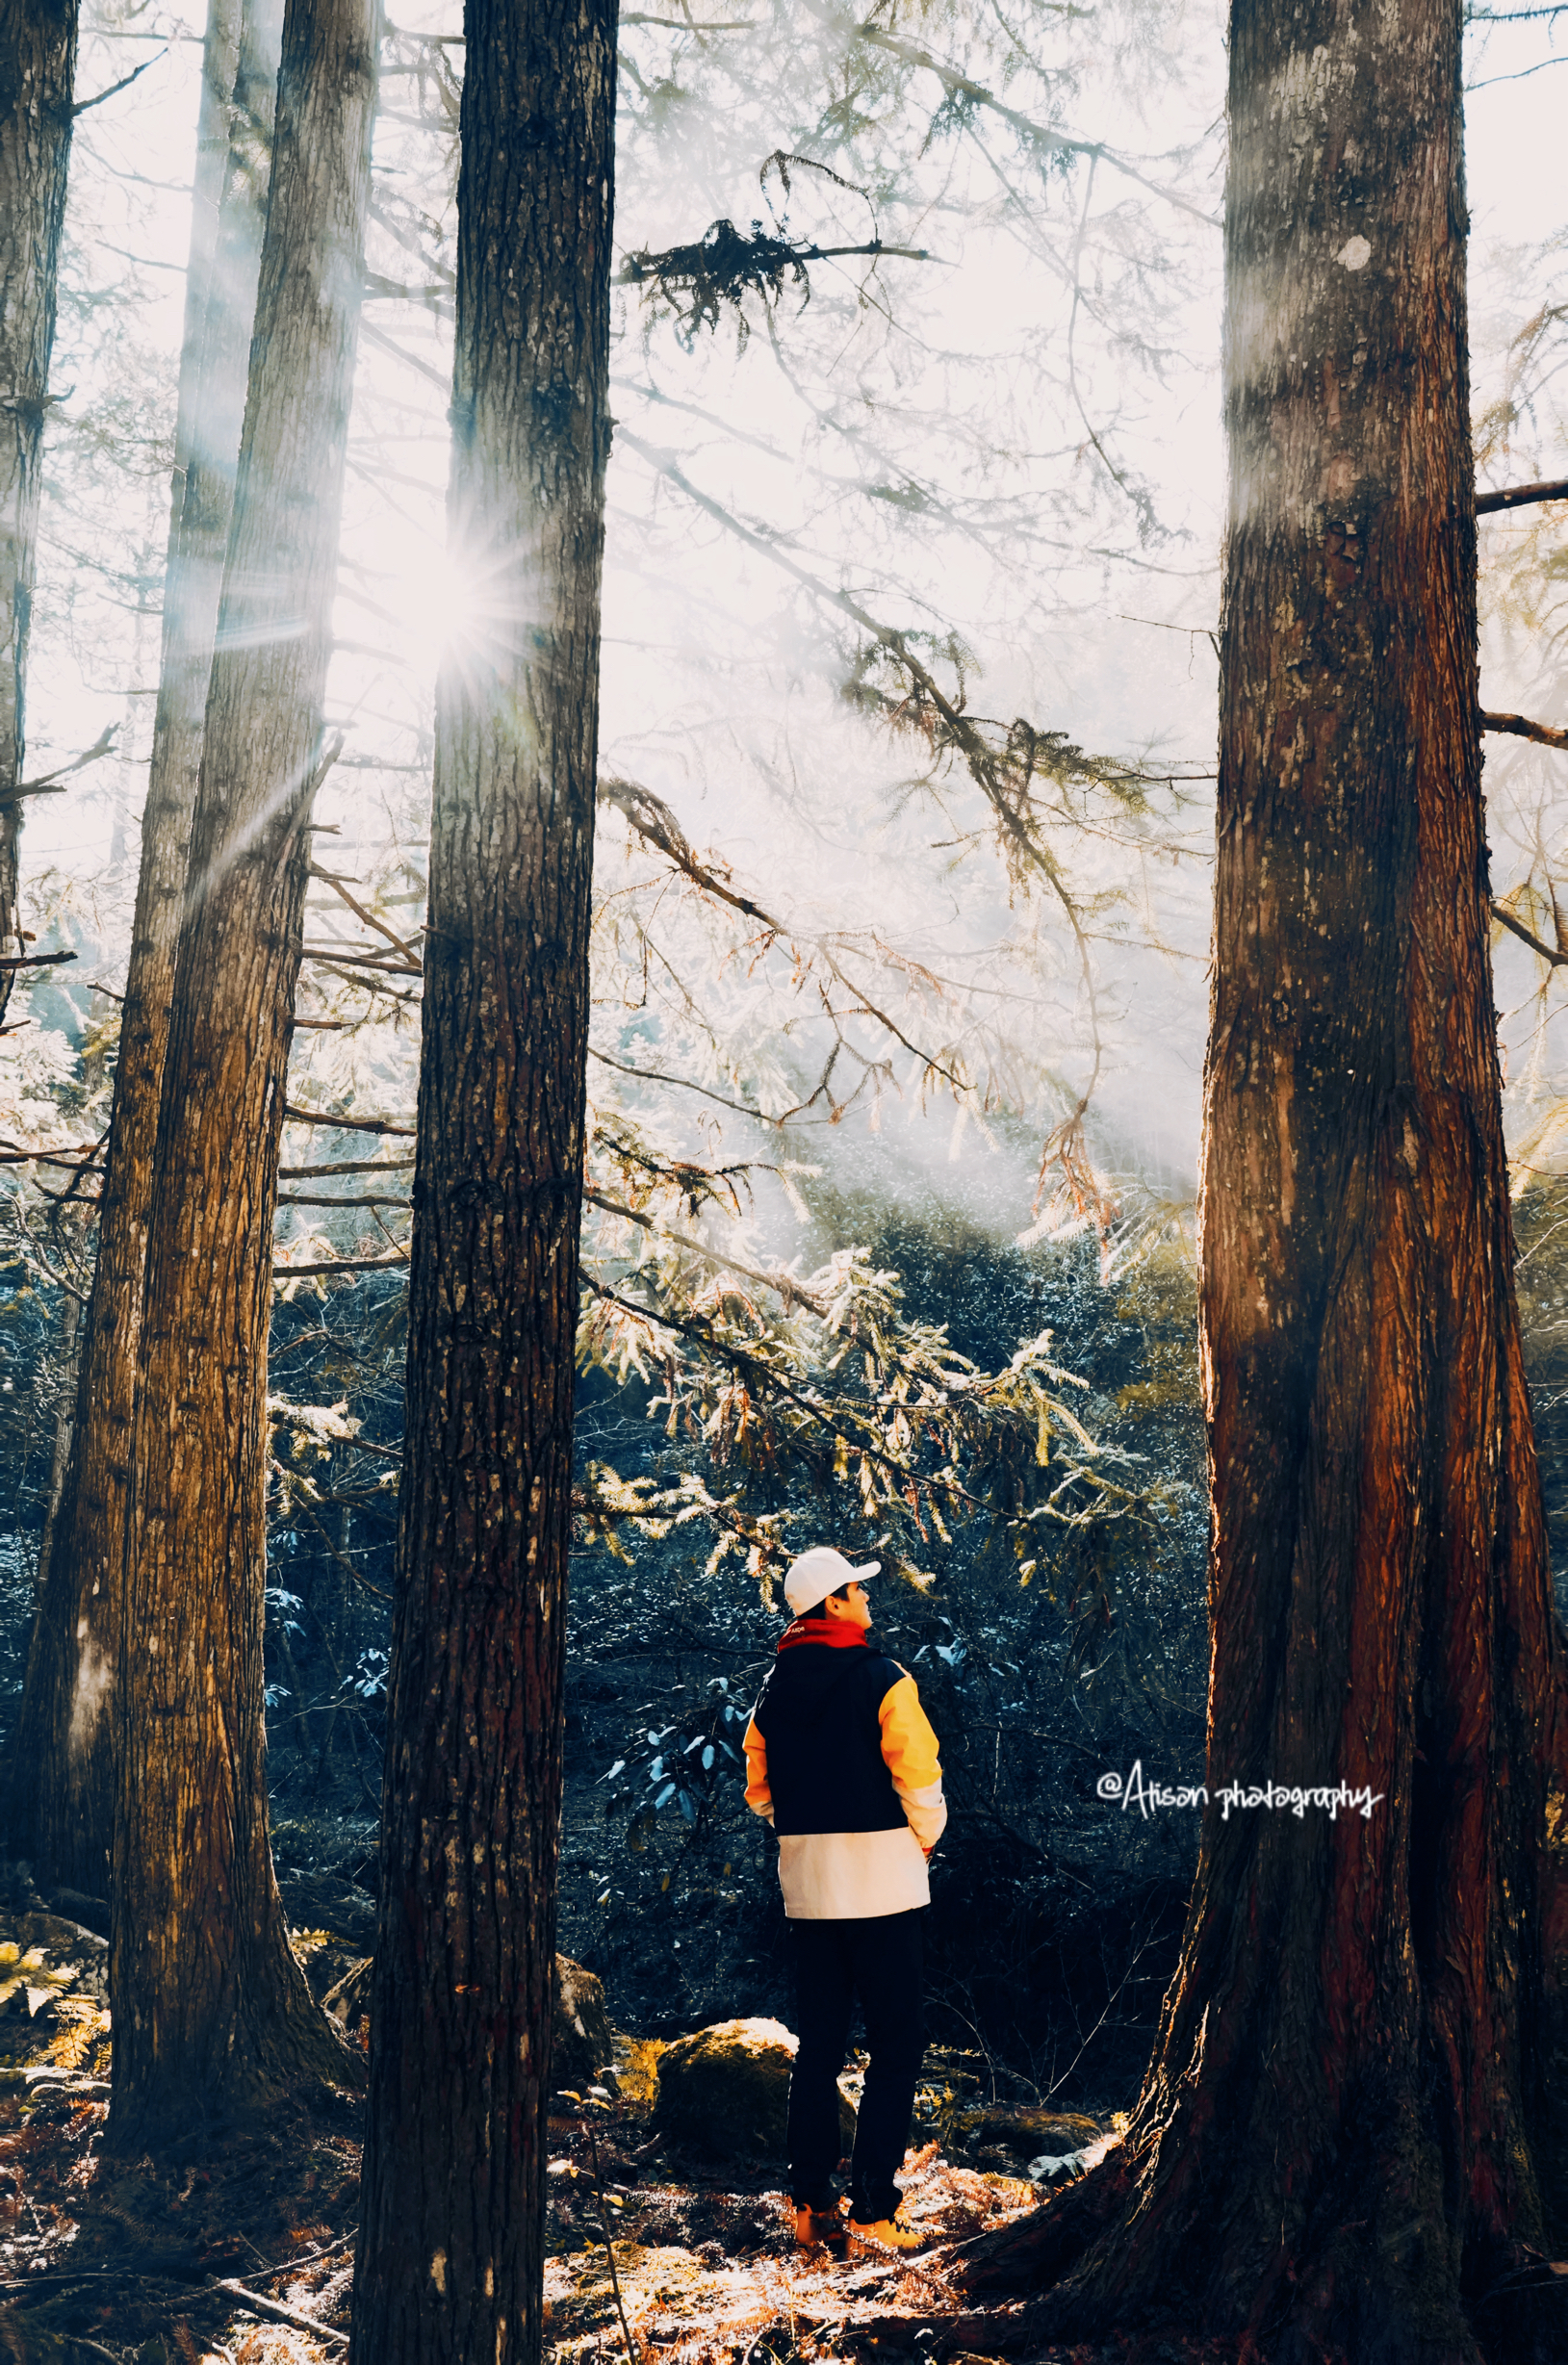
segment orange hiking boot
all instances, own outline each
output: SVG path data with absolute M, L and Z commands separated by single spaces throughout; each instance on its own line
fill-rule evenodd
M 797 2204 L 794 2209 L 796 2248 L 802 2251 L 826 2250 L 836 2256 L 843 2256 L 846 2245 L 845 2222 L 840 2205 L 835 2203 L 819 2209 Z
M 902 2222 L 896 2215 L 870 2223 L 850 2219 L 848 2229 L 848 2252 L 851 2256 L 881 2251 L 904 2253 L 919 2250 L 929 2246 L 930 2236 Z

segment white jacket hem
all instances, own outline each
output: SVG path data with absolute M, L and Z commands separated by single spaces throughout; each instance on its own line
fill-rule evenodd
M 866 1832 L 787 1835 L 780 1837 L 779 1873 L 787 1919 L 854 1919 L 882 1917 L 923 1908 L 931 1901 L 925 1855 L 912 1828 L 905 1827 Z

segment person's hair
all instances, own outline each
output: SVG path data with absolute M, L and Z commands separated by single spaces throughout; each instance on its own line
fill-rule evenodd
M 847 1600 L 851 1584 L 846 1583 L 815 1605 L 800 1613 L 804 1619 L 816 1619 L 826 1621 L 828 1614 L 826 1604 L 828 1599 Z

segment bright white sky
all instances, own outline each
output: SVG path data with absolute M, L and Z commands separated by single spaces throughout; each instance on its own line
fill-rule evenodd
M 901 758 L 880 758 L 812 681 L 813 657 L 783 637 L 800 619 L 765 563 L 709 547 L 693 561 L 686 517 L 674 514 L 662 549 L 668 582 L 650 576 L 646 473 L 622 455 L 612 476 L 604 714 L 604 768 L 630 771 L 671 797 L 693 832 L 771 882 L 785 840 L 764 781 L 783 758 L 817 776 L 815 892 L 876 900 L 884 922 L 938 932 L 947 923 L 913 909 L 908 841 L 835 843 L 831 823 L 846 807 L 834 776 L 851 765 L 896 780 Z M 1217 426 L 1218 280 L 1214 270 L 1184 339 L 1192 366 L 1127 436 L 1166 507 L 1194 536 L 1153 570 L 1064 558 L 1047 610 L 1034 560 L 1014 584 L 976 543 L 941 544 L 939 592 L 958 621 L 982 632 L 990 702 L 1007 701 L 1107 754 L 1143 752 L 1201 771 L 1213 762 L 1215 666 L 1203 630 L 1214 621 L 1221 454 Z M 429 706 L 440 628 L 457 604 L 440 544 L 445 461 L 441 335 L 372 304 L 366 319 L 424 358 L 426 376 L 367 343 L 339 629 L 333 705 L 356 719 L 351 751 L 399 750 Z M 45 522 L 52 539 L 30 681 L 29 772 L 68 757 L 127 715 L 125 761 L 98 766 L 68 795 L 33 805 L 24 839 L 25 877 L 98 870 L 141 794 L 157 660 L 157 629 L 81 586 L 73 616 L 62 605 L 76 552 L 135 535 L 150 572 L 163 549 L 167 487 L 152 473 L 126 490 L 99 468 L 97 518 L 80 489 Z M 173 44 L 83 36 L 80 90 L 104 89 L 147 56 L 158 60 L 136 87 L 81 118 L 71 219 L 95 288 L 134 283 L 142 295 L 133 335 L 163 361 L 170 398 L 179 337 L 199 43 L 177 26 Z M 1550 26 L 1497 27 L 1474 53 L 1468 124 L 1478 400 L 1488 389 L 1499 347 L 1527 311 L 1532 272 L 1517 259 L 1560 227 L 1560 137 L 1568 66 L 1554 64 Z M 1102 1092 L 1102 1111 L 1127 1151 L 1191 1179 L 1203 1022 L 1206 879 L 1192 863 L 1162 924 L 1182 960 L 1129 957 L 1117 988 L 1141 1014 Z M 933 346 L 971 359 L 926 370 L 887 355 L 913 403 L 983 408 L 1012 367 L 1022 323 L 1047 321 L 1056 290 L 1020 274 L 1017 245 L 966 223 L 961 267 L 887 282 L 896 306 Z M 788 453 L 801 449 L 800 413 L 758 336 L 739 362 L 724 329 L 676 376 L 668 338 L 651 349 L 658 380 Z M 1160 116 L 1130 126 L 1117 87 L 1085 85 L 1071 110 L 1072 129 L 1148 153 L 1195 139 L 1223 107 L 1223 63 L 1214 9 L 1195 0 L 1186 81 Z M 706 488 L 748 512 L 800 526 L 830 577 L 858 554 L 835 544 L 834 519 L 791 517 L 795 462 L 772 462 L 733 438 L 700 450 Z M 623 174 L 619 228 L 623 244 L 693 236 L 720 210 L 743 223 L 759 209 L 753 156 L 743 175 L 717 160 L 697 193 L 676 190 L 659 220 L 656 191 Z M 129 365 L 121 342 L 64 329 L 56 385 L 73 386 L 64 418 L 84 418 Z M 1536 651 L 1490 639 L 1485 702 L 1517 707 L 1568 686 L 1539 680 Z M 329 785 L 326 814 L 355 834 L 374 783 L 344 768 Z M 418 782 L 395 812 L 383 794 L 375 828 L 407 841 L 418 835 Z M 646 372 L 634 319 L 614 358 L 623 379 Z M 935 215 L 920 236 L 957 262 L 954 218 Z M 655 415 L 617 397 L 617 415 L 643 436 L 659 433 Z M 1564 472 L 1568 453 L 1537 445 L 1521 474 Z M 844 345 L 841 372 L 871 366 L 859 330 Z M 411 18 L 427 31 L 456 29 L 456 8 Z M 1096 213 L 1126 195 L 1106 175 L 1094 191 Z M 834 289 L 814 279 L 812 334 Z M 1520 750 L 1521 781 L 1544 777 L 1531 751 Z M 388 128 L 377 160 L 391 160 L 400 135 Z M 678 422 L 659 439 L 694 449 Z M 1103 367 L 1093 399 L 1114 399 Z M 1507 988 L 1529 989 L 1529 958 Z M 818 226 L 803 198 L 794 224 Z

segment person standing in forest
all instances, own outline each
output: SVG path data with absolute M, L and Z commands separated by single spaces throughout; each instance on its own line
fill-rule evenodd
M 923 1916 L 930 1899 L 927 1861 L 946 1823 L 937 1740 L 907 1669 L 867 1646 L 871 1610 L 864 1586 L 881 1563 L 858 1567 L 825 1545 L 795 1558 L 783 1588 L 792 1616 L 746 1733 L 747 1806 L 772 1823 L 780 1840 L 779 1873 L 795 1953 L 799 2046 L 791 2077 L 787 2135 L 791 2196 L 800 2246 L 902 2250 L 919 2248 L 923 2238 L 896 2217 L 902 2196 L 893 2176 L 905 2154 L 923 2047 Z M 854 2148 L 848 2227 L 831 2192 L 840 2147 L 838 2085 L 857 1998 L 870 2051 Z

